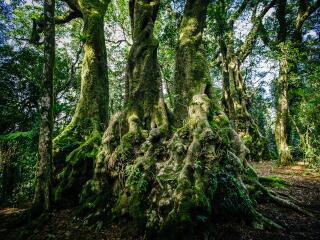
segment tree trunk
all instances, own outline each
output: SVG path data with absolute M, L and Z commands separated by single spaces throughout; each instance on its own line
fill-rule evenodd
M 33 214 L 41 213 L 50 209 L 52 198 L 52 188 L 51 184 L 52 170 L 52 143 L 53 119 L 53 76 L 55 61 L 55 24 L 54 20 L 55 4 L 55 0 L 45 0 L 44 3 L 44 65 L 43 70 L 42 93 L 40 105 L 41 107 L 41 122 L 39 140 L 39 154 L 38 171 L 37 173 L 35 191 L 32 210 L 33 210 Z
M 292 158 L 289 146 L 288 145 L 289 123 L 289 110 L 288 87 L 288 72 L 289 64 L 287 59 L 280 59 L 280 71 L 278 80 L 277 85 L 277 97 L 278 95 L 277 104 L 277 112 L 275 130 L 275 136 L 277 148 L 279 156 L 280 164 L 283 165 L 287 165 L 292 162 Z
M 255 161 L 268 160 L 270 156 L 266 140 L 261 134 L 258 126 L 253 118 L 249 112 L 247 107 L 249 102 L 247 95 L 245 82 L 244 82 L 241 71 L 241 64 L 238 58 L 234 57 L 229 65 L 229 80 L 233 82 L 232 86 L 234 87 L 233 96 L 233 100 L 235 104 L 235 111 L 236 113 L 234 121 L 236 130 L 242 138 L 246 146 L 249 148 L 250 152 L 251 159 Z
M 59 201 L 64 198 L 70 200 L 76 200 L 83 184 L 92 177 L 93 171 L 93 162 L 98 150 L 98 146 L 101 141 L 101 133 L 108 122 L 108 107 L 109 93 L 105 39 L 104 34 L 104 16 L 110 0 L 97 1 L 99 0 L 78 0 L 77 5 L 78 9 L 82 14 L 84 25 L 82 34 L 84 38 L 84 54 L 81 71 L 81 87 L 80 98 L 77 104 L 75 112 L 71 121 L 61 134 L 54 140 L 54 156 L 56 171 L 58 175 L 58 179 L 56 179 L 55 200 Z
M 137 117 L 139 122 L 144 129 L 150 129 L 151 125 L 152 117 L 155 107 L 158 103 L 159 99 L 160 85 L 160 70 L 157 57 L 158 42 L 153 35 L 153 29 L 159 7 L 159 1 L 148 1 L 130 0 L 130 13 L 132 29 L 133 43 L 129 55 L 127 67 L 128 97 L 128 101 L 126 105 L 126 110 L 129 118 L 133 116 Z M 145 7 L 141 5 L 146 4 Z
M 183 122 L 188 116 L 188 107 L 192 101 L 192 97 L 197 94 L 206 94 L 211 97 L 213 95 L 207 66 L 206 62 L 206 58 L 202 44 L 202 33 L 205 26 L 206 13 L 208 4 L 207 0 L 203 1 L 187 1 L 183 18 L 180 25 L 177 51 L 176 56 L 176 64 L 174 88 L 175 88 L 175 105 L 174 109 L 176 126 L 181 126 Z
M 229 78 L 229 74 L 228 61 L 224 58 L 222 61 L 222 79 L 223 77 L 222 84 L 222 93 L 223 91 L 222 100 L 222 104 L 224 108 L 225 113 L 227 114 L 231 121 L 235 121 L 236 120 L 235 105 L 231 92 L 231 88 Z
M 129 6 L 132 30 L 133 42 L 130 52 L 127 66 L 126 93 L 126 103 L 123 111 L 113 116 L 107 129 L 104 134 L 100 151 L 95 163 L 94 177 L 86 185 L 81 194 L 81 201 L 85 210 L 96 209 L 101 208 L 102 199 L 110 199 L 110 187 L 115 194 L 121 190 L 125 175 L 126 166 L 130 164 L 139 154 L 138 149 L 146 139 L 148 135 L 149 130 L 156 129 L 153 133 L 155 138 L 168 133 L 168 120 L 166 111 L 166 107 L 160 96 L 160 71 L 157 57 L 158 41 L 154 38 L 153 33 L 154 26 L 158 11 L 160 2 L 157 0 L 130 0 Z

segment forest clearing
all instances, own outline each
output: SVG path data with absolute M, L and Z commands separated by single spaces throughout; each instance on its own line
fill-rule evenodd
M 319 239 L 320 231 L 320 0 L 53 0 L 1 0 L 0 8 L 0 239 L 7 239 L 258 239 Z

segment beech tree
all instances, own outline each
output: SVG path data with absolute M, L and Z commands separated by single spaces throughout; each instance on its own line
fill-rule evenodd
M 292 13 L 291 8 L 296 7 L 285 0 L 278 0 L 277 3 L 276 18 L 279 24 L 276 39 L 272 39 L 267 32 L 266 27 L 261 26 L 261 35 L 266 45 L 279 54 L 279 76 L 277 82 L 277 113 L 275 129 L 275 135 L 280 164 L 285 165 L 292 163 L 292 156 L 289 144 L 288 145 L 290 128 L 290 105 L 296 100 L 288 95 L 295 86 L 293 74 L 297 71 L 297 66 L 298 62 L 295 58 L 298 56 L 292 54 L 295 50 L 300 51 L 302 42 L 302 28 L 305 22 L 320 6 L 320 1 L 303 1 L 305 0 L 298 1 L 298 7 L 297 12 Z M 293 19 L 293 23 L 289 22 L 288 18 Z
M 61 23 L 80 17 L 83 19 L 83 24 L 82 36 L 84 43 L 84 54 L 82 62 L 81 75 L 81 85 L 80 98 L 77 104 L 75 112 L 70 123 L 54 140 L 53 151 L 56 177 L 55 184 L 55 200 L 59 202 L 67 195 L 77 197 L 83 184 L 87 181 L 92 174 L 93 159 L 98 149 L 101 139 L 101 133 L 108 122 L 108 105 L 109 95 L 106 52 L 104 29 L 104 16 L 110 0 L 98 1 L 79 0 L 69 1 L 65 1 L 71 10 L 64 16 L 57 17 Z
M 242 75 L 242 65 L 251 52 L 257 41 L 260 26 L 263 19 L 266 14 L 274 5 L 276 1 L 243 1 L 237 4 L 231 15 L 229 12 L 233 3 L 232 1 L 216 1 L 212 6 L 210 18 L 214 20 L 213 27 L 214 39 L 217 43 L 218 47 L 217 55 L 221 54 L 217 61 L 221 68 L 222 82 L 223 86 L 222 101 L 225 112 L 233 123 L 237 131 L 242 138 L 249 149 L 253 160 L 259 161 L 270 157 L 266 139 L 261 133 L 255 121 L 249 112 L 248 107 L 250 100 L 246 88 L 246 84 Z M 248 29 L 247 37 L 240 44 L 236 42 L 235 29 L 235 23 L 245 12 L 251 13 L 251 19 L 252 27 Z

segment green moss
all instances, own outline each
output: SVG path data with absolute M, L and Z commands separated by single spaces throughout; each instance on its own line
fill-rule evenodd
M 81 144 L 67 155 L 65 165 L 59 173 L 58 172 L 57 184 L 55 197 L 55 201 L 58 202 L 65 201 L 62 199 L 71 197 L 72 201 L 77 202 L 76 197 L 80 193 L 82 185 L 92 176 L 93 172 L 93 167 L 92 169 L 93 162 L 98 152 L 99 145 L 101 141 L 101 134 L 97 131 L 93 131 L 82 144 Z
M 223 173 L 218 176 L 218 188 L 217 199 L 221 215 L 227 219 L 231 218 L 239 218 L 250 221 L 255 218 L 254 204 L 249 197 L 247 190 L 240 184 L 239 179 L 229 174 Z
M 266 177 L 259 177 L 259 180 L 261 184 L 266 185 L 271 187 L 275 187 L 280 188 L 287 187 L 288 185 L 288 183 L 284 180 L 278 177 L 274 176 L 270 176 Z
M 244 174 L 245 176 L 251 179 L 256 179 L 258 178 L 257 174 L 251 166 L 247 166 L 249 167 L 246 167 Z
M 122 192 L 113 210 L 116 215 L 122 215 L 127 214 L 135 220 L 139 224 L 145 223 L 145 217 L 146 203 L 142 201 L 145 197 L 147 193 L 150 189 L 150 176 L 148 176 L 148 172 L 145 169 L 144 170 L 140 159 L 140 162 L 132 165 L 128 165 L 125 171 L 127 178 L 125 183 L 125 187 L 126 191 Z
M 81 214 L 94 212 L 97 215 L 102 212 L 106 210 L 107 206 L 108 200 L 110 200 L 111 196 L 110 190 L 101 184 L 101 182 L 94 179 L 92 179 L 87 182 L 82 189 L 82 191 L 80 197 Z

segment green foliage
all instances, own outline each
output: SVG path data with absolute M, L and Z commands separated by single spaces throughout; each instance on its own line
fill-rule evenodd
M 35 174 L 37 158 L 37 143 L 38 135 L 37 133 L 38 129 L 37 127 L 31 131 L 25 132 L 13 132 L 0 136 L 0 203 L 21 203 L 25 201 L 29 201 L 32 199 L 33 195 L 35 180 Z

